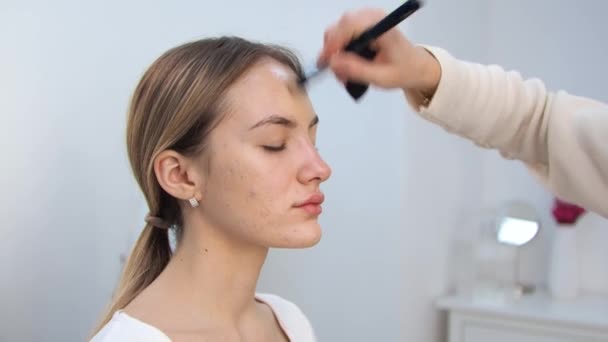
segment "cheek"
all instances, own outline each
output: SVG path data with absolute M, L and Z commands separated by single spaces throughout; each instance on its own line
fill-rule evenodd
M 212 165 L 210 177 L 207 186 L 207 202 L 203 203 L 203 211 L 210 222 L 220 229 L 227 231 L 243 240 L 259 245 L 275 247 L 306 247 L 314 244 L 320 239 L 320 229 L 317 222 L 302 219 L 292 208 L 293 202 L 300 199 L 294 171 L 289 169 L 288 163 L 273 163 L 271 158 L 246 151 L 241 154 L 229 156 L 227 153 L 223 155 L 223 159 Z
M 212 170 L 208 185 L 208 194 L 209 200 L 214 201 L 219 207 L 215 207 L 226 215 L 246 221 L 251 225 L 264 225 L 276 220 L 286 210 L 291 206 L 289 195 L 289 178 L 281 168 L 272 167 L 259 159 L 248 159 L 241 155 L 230 158 L 223 163 L 218 162 Z
M 251 182 L 242 185 L 246 191 L 246 202 L 243 203 L 239 215 L 246 216 L 247 224 L 244 234 L 251 234 L 249 239 L 257 242 L 263 245 L 275 245 L 279 239 L 283 238 L 285 228 L 290 225 L 291 221 L 288 214 L 291 208 L 290 196 L 288 187 L 281 177 L 276 171 L 269 171 L 268 173 L 260 174 L 258 173 L 251 175 Z
M 246 207 L 257 208 L 261 217 L 266 218 L 270 216 L 273 210 L 279 210 L 287 205 L 289 193 L 289 178 L 278 169 L 274 168 L 249 167 L 240 171 L 245 176 L 239 181 L 243 181 L 239 185 L 239 189 L 242 189 L 246 196 L 244 196 L 247 202 Z

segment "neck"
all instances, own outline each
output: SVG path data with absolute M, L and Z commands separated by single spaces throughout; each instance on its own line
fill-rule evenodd
M 181 311 L 190 312 L 203 319 L 210 319 L 214 321 L 235 322 L 255 308 L 255 291 L 260 272 L 268 252 L 268 248 L 253 245 L 235 239 L 222 231 L 202 222 L 189 222 L 188 229 L 184 230 L 181 242 L 167 267 L 158 280 L 164 283 L 165 289 L 171 298 L 171 302 L 178 304 Z

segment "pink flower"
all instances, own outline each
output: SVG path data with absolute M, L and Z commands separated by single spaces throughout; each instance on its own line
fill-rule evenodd
M 573 225 L 582 214 L 586 212 L 585 209 L 574 204 L 566 202 L 555 197 L 552 213 L 557 223 L 564 225 Z

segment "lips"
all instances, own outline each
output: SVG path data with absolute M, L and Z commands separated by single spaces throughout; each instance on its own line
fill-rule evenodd
M 295 208 L 303 209 L 310 214 L 317 215 L 321 213 L 322 209 L 321 205 L 324 201 L 324 197 L 323 193 L 317 192 L 308 197 L 307 199 L 294 205 Z

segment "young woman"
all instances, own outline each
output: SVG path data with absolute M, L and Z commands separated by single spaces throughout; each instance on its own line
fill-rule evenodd
M 301 69 L 297 59 L 285 49 L 251 42 L 233 36 L 192 42 L 172 49 L 156 60 L 144 75 L 134 93 L 128 116 L 127 144 L 130 163 L 150 209 L 146 225 L 128 260 L 114 299 L 92 341 L 98 342 L 127 341 L 314 341 L 314 334 L 309 322 L 297 306 L 277 296 L 256 293 L 256 284 L 269 247 L 300 248 L 315 245 L 322 236 L 318 220 L 323 200 L 320 184 L 330 176 L 331 170 L 314 148 L 318 119 L 306 94 L 297 84 Z M 176 245 L 172 250 L 169 242 L 169 231 L 175 231 Z

